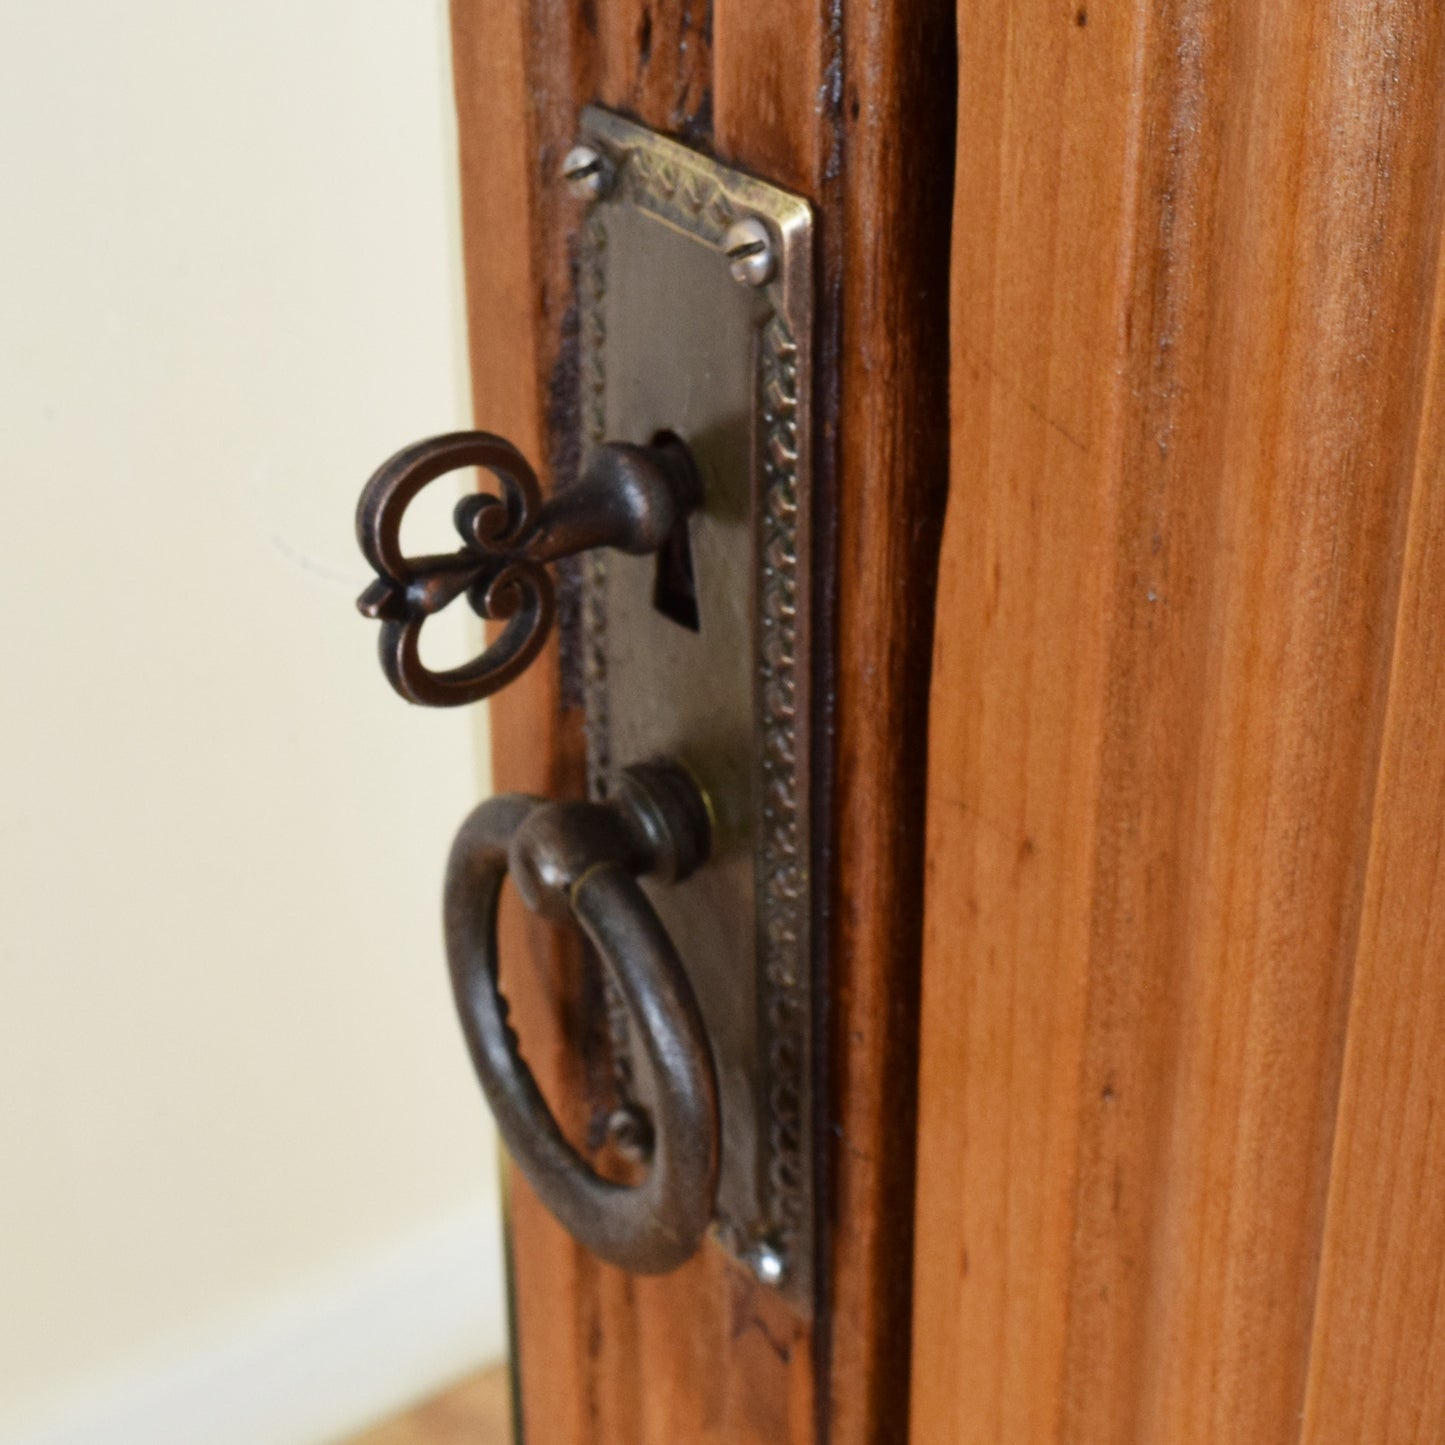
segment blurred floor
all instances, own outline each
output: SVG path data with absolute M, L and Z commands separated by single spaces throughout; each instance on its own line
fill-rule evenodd
M 471 1377 L 441 1395 L 388 1422 L 354 1438 L 348 1445 L 511 1445 L 509 1384 L 506 1366 L 496 1366 Z

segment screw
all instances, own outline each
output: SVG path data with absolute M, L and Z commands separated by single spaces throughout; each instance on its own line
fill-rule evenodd
M 783 1255 L 773 1243 L 765 1239 L 757 1241 L 747 1253 L 746 1260 L 758 1280 L 765 1285 L 775 1287 L 781 1284 L 786 1274 L 786 1262 Z
M 610 166 L 606 157 L 595 147 L 585 144 L 577 144 L 566 154 L 562 169 L 562 176 L 572 194 L 582 200 L 600 199 L 610 189 L 612 178 Z
M 775 260 L 772 237 L 764 223 L 755 217 L 746 217 L 733 224 L 725 235 L 722 247 L 728 256 L 731 274 L 739 283 L 754 287 L 763 286 L 773 276 Z
M 625 1104 L 612 1112 L 605 1123 L 607 1136 L 620 1155 L 632 1163 L 649 1163 L 653 1153 L 654 1139 L 651 1121 L 647 1113 L 636 1104 Z

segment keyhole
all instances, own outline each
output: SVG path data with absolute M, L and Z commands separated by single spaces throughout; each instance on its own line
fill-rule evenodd
M 684 518 L 656 555 L 656 568 L 653 595 L 653 606 L 659 613 L 692 632 L 701 631 L 688 523 Z
M 657 552 L 653 593 L 653 605 L 656 611 L 678 625 L 695 633 L 700 631 L 700 618 L 688 519 L 684 518 L 675 528 L 664 544 Z M 679 439 L 670 432 L 662 432 L 652 439 L 652 445 L 680 444 Z

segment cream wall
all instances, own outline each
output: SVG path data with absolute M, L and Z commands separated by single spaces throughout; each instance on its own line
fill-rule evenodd
M 443 7 L 435 0 L 0 0 L 0 524 L 5 558 L 0 700 L 0 1441 L 272 1445 L 318 1441 L 503 1347 L 492 1141 L 451 1013 L 439 941 L 438 892 L 447 842 L 476 795 L 476 714 L 411 710 L 386 690 L 353 598 L 366 579 L 350 533 L 355 494 L 372 467 L 406 440 L 466 423 L 455 160 Z

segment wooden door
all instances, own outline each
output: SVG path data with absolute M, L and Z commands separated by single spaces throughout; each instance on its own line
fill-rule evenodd
M 573 262 L 580 209 L 557 181 L 582 105 L 595 100 L 809 197 L 819 219 L 818 612 L 824 631 L 816 898 L 822 1218 L 816 1311 L 799 1315 L 712 1249 L 661 1280 L 622 1276 L 573 1245 L 516 1179 L 512 1221 L 522 1413 L 530 1442 L 1232 1442 L 1445 1439 L 1445 1345 L 1435 1319 L 1445 1252 L 1445 998 L 1433 903 L 1445 802 L 1439 698 L 1445 688 L 1440 269 L 1445 12 L 1426 0 L 1164 0 L 890 0 L 452 0 L 476 420 L 514 438 L 556 484 L 571 476 L 577 381 Z M 580 1139 L 598 1103 L 588 1063 L 598 1010 L 568 938 L 521 914 L 506 919 L 507 988 L 538 1075 Z M 555 653 L 493 704 L 497 787 L 573 796 L 584 788 L 580 712 Z
M 521 1415 L 531 1445 L 745 1445 L 901 1441 L 906 1438 L 917 1013 L 923 861 L 923 785 L 934 570 L 947 477 L 948 237 L 953 158 L 953 13 L 936 0 L 452 0 L 476 424 L 514 439 L 552 485 L 576 471 L 566 444 L 577 399 L 573 258 L 582 210 L 559 181 L 582 105 L 597 101 L 809 198 L 818 222 L 819 323 L 814 486 L 823 501 L 815 548 L 825 558 L 816 597 L 827 661 L 817 694 L 819 847 L 813 861 L 818 976 L 827 978 L 816 1136 L 824 1142 L 819 1299 L 810 1318 L 791 1310 L 712 1247 L 666 1278 L 634 1279 L 597 1262 L 554 1225 L 520 1178 L 513 1178 L 512 1224 Z M 567 937 L 519 914 L 503 922 L 504 981 L 530 1062 L 576 1139 L 585 1139 L 597 1099 L 586 1068 L 598 1015 Z M 584 791 L 581 715 L 554 652 L 493 702 L 496 789 L 579 797 Z
M 1445 1434 L 1445 958 L 1437 915 L 1445 824 L 1445 592 L 1441 276 L 1445 10 L 1428 0 L 1017 4 L 962 0 L 951 320 L 952 484 L 943 546 L 931 715 L 911 1438 L 924 1442 L 1439 1441 Z

